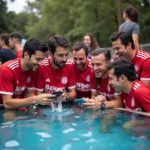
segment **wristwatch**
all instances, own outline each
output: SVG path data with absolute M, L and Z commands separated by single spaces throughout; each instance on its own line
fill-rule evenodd
M 100 109 L 102 110 L 106 108 L 105 104 L 106 103 L 102 102 L 100 104 Z

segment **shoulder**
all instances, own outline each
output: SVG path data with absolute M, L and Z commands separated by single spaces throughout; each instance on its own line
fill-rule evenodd
M 73 65 L 74 64 L 73 60 L 67 60 L 66 65 Z
M 1 68 L 2 69 L 14 70 L 19 67 L 20 67 L 20 59 L 14 59 L 16 60 L 11 60 L 3 64 Z
M 136 56 L 138 58 L 145 60 L 150 59 L 150 53 L 143 51 L 138 50 Z
M 141 97 L 146 91 L 150 91 L 150 90 L 149 86 L 144 83 L 145 82 L 139 81 L 135 81 L 134 85 L 133 86 L 133 90 L 135 91 L 135 95 L 136 97 L 140 96 Z
M 46 58 L 42 61 L 42 65 L 40 66 L 48 66 L 50 63 L 50 59 L 52 58 Z

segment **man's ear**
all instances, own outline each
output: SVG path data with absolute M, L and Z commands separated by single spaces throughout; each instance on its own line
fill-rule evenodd
M 52 52 L 49 50 L 48 49 L 48 54 L 51 58 L 53 56 Z
M 127 46 L 127 47 L 129 50 L 132 49 L 131 42 L 129 42 Z
M 121 75 L 119 78 L 121 82 L 125 82 L 127 79 L 128 78 L 124 75 Z
M 24 52 L 24 57 L 30 56 L 29 55 L 27 52 L 27 51 Z

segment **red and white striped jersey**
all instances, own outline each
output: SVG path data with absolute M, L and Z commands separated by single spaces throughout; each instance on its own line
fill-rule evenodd
M 150 112 L 150 87 L 143 82 L 141 81 L 135 80 L 137 81 L 134 81 L 132 88 L 129 94 L 122 93 L 122 96 L 123 102 L 126 108 L 133 110 L 141 111 Z
M 115 95 L 120 95 L 118 94 L 117 94 L 114 88 L 110 85 L 109 84 L 109 77 L 108 77 L 105 79 L 101 79 L 98 84 L 99 85 L 95 85 L 98 83 L 96 83 L 96 79 L 94 71 L 91 71 L 91 76 L 90 74 L 91 78 L 91 89 L 93 92 L 97 92 L 96 91 L 100 94 L 106 97 L 106 99 L 110 101 L 111 100 L 115 100 Z
M 72 67 L 71 66 L 72 62 L 68 60 L 64 68 L 58 69 L 54 69 L 51 64 L 51 59 L 49 58 L 47 58 L 43 60 L 43 62 L 42 66 L 39 67 L 37 73 L 36 85 L 35 86 L 37 91 L 40 91 L 46 93 L 51 93 L 55 92 L 57 88 L 62 89 L 67 88 L 72 89 L 70 88 L 75 88 L 75 79 Z
M 150 53 L 143 51 L 138 51 L 137 49 L 136 54 L 133 60 L 132 61 L 132 62 L 134 65 L 137 77 L 139 80 L 150 80 Z
M 21 67 L 21 59 L 14 59 L 16 60 L 11 60 L 7 62 L 3 65 L 2 66 L 0 70 L 0 94 L 3 94 L 12 95 L 13 98 L 22 98 L 24 95 L 25 89 L 27 88 L 32 90 L 34 87 L 35 79 L 35 72 L 29 71 L 23 71 Z M 1 99 L 0 97 L 1 101 L 0 103 L 2 103 L 2 97 Z
M 76 88 L 76 90 L 77 96 L 75 97 L 79 98 L 86 97 L 91 98 L 91 93 L 90 80 L 91 64 L 90 60 L 88 60 L 84 70 L 82 71 L 78 70 L 75 65 L 74 62 L 72 65 L 75 76 Z

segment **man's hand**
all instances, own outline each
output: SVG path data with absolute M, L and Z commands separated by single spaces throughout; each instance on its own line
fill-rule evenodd
M 42 94 L 35 96 L 35 101 L 32 103 L 43 105 L 49 105 L 55 98 L 56 100 L 56 96 L 51 94 L 45 93 L 43 94 Z
M 93 99 L 84 98 L 84 100 L 87 102 L 83 103 L 83 106 L 88 109 L 96 109 L 100 108 L 100 103 L 102 103 L 98 101 Z
M 95 97 L 95 100 L 99 102 L 106 102 L 107 101 L 105 96 L 101 95 L 97 95 L 99 96 Z

